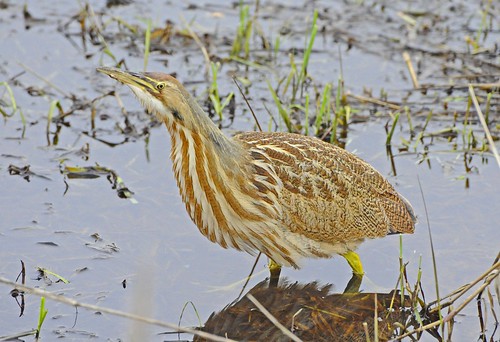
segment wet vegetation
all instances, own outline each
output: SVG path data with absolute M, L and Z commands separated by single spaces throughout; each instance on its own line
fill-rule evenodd
M 444 252 L 432 240 L 438 233 L 429 211 L 439 211 L 442 197 L 434 197 L 432 187 L 417 175 L 437 168 L 461 185 L 457 196 L 464 196 L 484 176 L 492 193 L 500 194 L 498 142 L 500 138 L 500 8 L 493 0 L 404 3 L 349 1 L 338 4 L 310 3 L 281 4 L 261 1 L 172 6 L 172 15 L 164 2 L 154 4 L 163 11 L 144 10 L 145 4 L 123 1 L 107 1 L 106 7 L 86 1 L 74 6 L 46 8 L 0 1 L 4 35 L 21 46 L 32 44 L 22 33 L 29 33 L 40 38 L 46 30 L 54 30 L 63 47 L 48 71 L 35 59 L 54 54 L 46 51 L 35 58 L 14 60 L 18 50 L 3 57 L 0 67 L 0 113 L 4 119 L 0 135 L 0 181 L 4 190 L 0 227 L 1 259 L 9 262 L 0 269 L 1 282 L 8 285 L 19 312 L 12 306 L 0 308 L 1 321 L 13 323 L 0 326 L 0 340 L 65 337 L 101 337 L 88 325 L 80 331 L 78 306 L 108 318 L 116 315 L 149 324 L 144 336 L 164 330 L 189 333 L 196 340 L 222 340 L 258 340 L 373 341 L 396 340 L 498 340 L 499 285 L 498 220 L 500 197 L 478 199 L 479 216 L 486 216 L 490 226 L 473 228 L 485 241 L 486 247 L 456 243 L 482 257 L 481 262 Z M 149 186 L 135 180 L 143 177 L 141 171 L 133 172 L 111 159 L 102 166 L 94 155 L 118 154 L 120 147 L 139 146 L 146 162 L 152 163 L 151 151 L 160 123 L 143 111 L 121 89 L 94 71 L 99 65 L 173 73 L 193 93 L 213 120 L 228 134 L 241 130 L 287 131 L 313 136 L 346 148 L 366 131 L 384 131 L 380 147 L 368 150 L 387 155 L 388 175 L 404 185 L 411 179 L 414 189 L 413 202 L 421 200 L 418 229 L 421 249 L 414 258 L 401 239 L 398 262 L 391 263 L 393 280 L 368 290 L 352 279 L 342 293 L 320 278 L 321 274 L 309 275 L 309 281 L 294 281 L 292 272 L 276 286 L 270 286 L 261 271 L 253 275 L 251 290 L 238 283 L 241 296 L 231 302 L 204 303 L 201 316 L 196 300 L 191 301 L 198 318 L 207 321 L 185 329 L 182 317 L 187 307 L 169 314 L 182 318 L 175 324 L 147 318 L 152 315 L 127 312 L 121 296 L 116 306 L 99 305 L 104 293 L 117 283 L 125 289 L 134 270 L 118 273 L 124 280 L 103 283 L 94 260 L 119 259 L 121 249 L 91 229 L 119 238 L 122 231 L 145 250 L 151 242 L 140 242 L 144 227 L 155 225 L 139 220 L 115 234 L 104 229 L 132 208 L 123 206 L 120 198 L 128 199 L 127 205 L 167 203 L 167 198 L 147 199 Z M 88 185 L 92 179 L 105 177 L 116 192 L 89 210 L 79 207 L 47 232 L 32 212 L 38 207 L 29 200 L 34 191 L 50 193 L 46 201 L 35 196 L 46 208 L 46 216 L 65 206 L 53 198 L 76 194 L 84 204 L 92 191 L 107 194 L 109 184 Z M 58 301 L 68 304 L 51 317 L 70 316 L 72 323 L 49 323 L 46 318 Z M 86 284 L 77 282 L 84 273 L 89 283 L 102 285 L 101 290 L 85 291 Z M 117 203 L 109 220 L 98 215 L 110 202 Z M 57 234 L 70 236 L 84 251 L 72 244 L 61 246 Z M 59 248 L 59 252 L 30 253 L 32 243 L 42 248 Z M 184 239 L 191 239 L 196 232 L 191 226 L 177 233 Z M 28 316 L 32 319 L 16 331 L 15 318 Z M 240 278 L 230 273 L 221 278 L 225 287 Z M 128 331 L 108 337 L 113 340 L 136 336 Z M 438 240 L 459 241 L 462 230 Z M 467 200 L 455 199 L 453 207 L 473 205 Z M 78 268 L 70 260 L 82 257 L 86 265 Z M 155 296 L 176 297 L 176 293 L 161 290 Z M 170 247 L 174 259 L 186 249 Z M 179 294 L 187 280 L 176 277 Z M 15 249 L 15 242 L 26 239 L 30 244 Z M 24 192 L 16 180 L 33 185 Z M 212 283 L 213 276 L 190 281 Z M 85 226 L 89 215 L 102 218 Z M 59 184 L 35 186 L 35 180 Z M 468 270 L 459 281 L 454 281 L 463 268 Z M 78 219 L 85 228 L 71 228 Z M 23 23 L 11 30 L 16 18 Z M 30 269 L 36 269 L 35 276 L 26 276 Z M 78 216 L 78 210 L 85 210 L 87 216 Z M 461 209 L 445 216 L 461 215 Z M 127 165 L 135 164 L 137 158 L 130 158 Z M 81 187 L 96 187 L 83 193 Z M 455 325 L 460 316 L 468 318 Z M 114 277 L 112 265 L 107 270 Z M 150 268 L 164 267 L 151 263 Z M 441 261 L 447 270 L 437 266 Z M 422 274 L 430 275 L 424 282 Z

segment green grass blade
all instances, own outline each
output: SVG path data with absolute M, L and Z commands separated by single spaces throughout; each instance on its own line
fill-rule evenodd
M 399 119 L 400 113 L 401 112 L 397 111 L 394 116 L 392 125 L 390 130 L 387 136 L 386 141 L 386 146 L 390 146 L 391 144 L 391 142 L 396 126 Z
M 331 113 L 330 108 L 330 98 L 331 84 L 327 83 L 323 91 L 322 96 L 322 100 L 320 108 L 321 116 L 323 119 L 325 123 L 329 123 L 331 121 L 330 114 Z
M 178 325 L 181 326 L 183 315 L 188 305 L 189 303 L 193 309 L 198 320 L 199 327 L 201 328 L 203 325 L 201 318 L 198 311 L 196 307 L 192 301 L 189 301 L 185 303 L 181 311 L 181 313 L 179 319 Z
M 274 59 L 277 60 L 278 55 L 280 47 L 280 36 L 278 35 L 275 40 L 274 49 Z
M 303 82 L 306 76 L 307 72 L 307 68 L 312 50 L 317 32 L 318 29 L 316 24 L 318 16 L 318 11 L 314 9 L 313 19 L 310 37 L 304 54 L 303 61 L 300 74 L 299 75 L 299 85 Z
M 279 113 L 283 120 L 289 132 L 292 132 L 292 125 L 290 119 L 289 113 L 285 109 L 282 104 L 275 91 L 272 87 L 269 81 L 267 81 L 268 87 L 270 91 L 274 101 L 276 104 L 278 108 Z
M 399 287 L 400 293 L 400 302 L 404 304 L 405 290 L 404 280 L 405 278 L 404 274 L 405 270 L 405 267 L 403 259 L 403 234 L 399 234 L 399 260 L 400 272 L 399 276 L 400 282 L 399 281 L 400 289 Z
M 305 134 L 306 136 L 309 135 L 309 111 L 310 95 L 307 93 L 305 96 L 305 111 L 304 109 L 305 115 L 305 124 L 304 122 L 305 128 Z
M 295 100 L 295 94 L 296 90 L 295 89 L 294 83 L 293 81 L 297 74 L 297 70 L 294 58 L 294 56 L 291 52 L 289 55 L 290 59 L 290 71 L 285 83 L 284 88 L 283 86 L 282 96 L 284 96 L 288 90 L 288 89 L 291 83 L 292 85 L 292 90 L 293 88 L 292 95 L 292 102 L 296 101 Z
M 244 45 L 245 59 L 248 59 L 250 54 L 250 41 L 253 25 L 253 21 L 248 19 L 245 27 L 244 38 Z M 247 11 L 247 18 L 248 16 L 248 9 Z
M 420 180 L 417 174 L 417 178 L 419 187 L 423 202 L 425 215 L 428 231 L 431 253 L 432 260 L 435 285 L 436 296 L 437 300 L 438 310 L 440 320 L 442 320 L 441 307 L 441 299 L 439 289 L 439 282 L 437 266 L 435 251 L 433 243 L 431 227 L 426 204 L 425 198 Z
M 411 116 L 410 110 L 408 106 L 405 106 L 404 109 L 405 112 L 407 117 L 409 128 L 409 130 L 412 137 L 414 134 L 414 129 L 412 121 Z
M 53 276 L 57 278 L 64 283 L 67 284 L 69 283 L 69 281 L 63 277 L 45 268 L 39 267 L 38 268 L 39 271 L 45 273 L 43 274 L 48 274 Z
M 210 94 L 209 97 L 211 101 L 213 106 L 216 113 L 219 117 L 221 120 L 222 118 L 222 116 L 221 111 L 222 113 L 220 101 L 214 94 Z
M 245 51 L 245 58 L 248 59 L 249 49 L 249 42 L 251 34 L 252 28 L 252 23 L 249 19 L 249 5 L 243 5 L 243 1 L 240 0 L 239 7 L 240 8 L 239 15 L 239 24 L 237 29 L 236 36 L 234 40 L 230 55 L 233 56 L 237 56 L 241 53 L 242 47 Z
M 145 34 L 145 41 L 144 46 L 145 44 L 144 53 L 144 71 L 148 70 L 147 69 L 150 51 L 150 43 L 151 35 L 152 23 L 151 19 L 148 19 L 147 22 L 147 28 Z
M 221 106 L 221 112 L 222 112 L 224 108 L 228 105 L 234 95 L 234 94 L 232 91 L 225 99 L 222 103 Z
M 62 106 L 59 100 L 54 100 L 52 101 L 51 101 L 47 117 L 46 132 L 46 136 L 47 142 L 49 146 L 51 145 L 50 138 L 50 125 L 51 125 L 54 114 L 55 109 L 58 108 L 60 114 L 63 115 L 64 113 Z
M 39 317 L 37 326 L 37 330 L 35 336 L 38 339 L 40 335 L 41 328 L 48 312 L 47 308 L 46 310 L 45 307 L 45 297 L 41 297 L 40 300 L 40 306 Z
M 24 138 L 27 122 L 26 124 L 26 119 L 22 111 L 17 105 L 17 103 L 12 90 L 8 83 L 4 81 L 5 82 L 0 82 L 0 86 L 6 87 L 5 88 L 9 96 L 10 104 L 12 108 L 12 110 L 10 114 L 9 114 L 1 108 L 0 109 L 0 113 L 6 118 L 14 116 L 18 111 L 19 113 L 23 127 L 21 137 Z

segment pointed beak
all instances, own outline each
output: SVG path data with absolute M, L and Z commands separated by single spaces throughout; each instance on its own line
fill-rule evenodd
M 149 77 L 142 73 L 121 70 L 116 68 L 108 67 L 98 67 L 96 70 L 107 75 L 116 80 L 126 85 L 136 87 L 153 94 L 157 94 L 159 92 L 156 88 L 157 81 Z

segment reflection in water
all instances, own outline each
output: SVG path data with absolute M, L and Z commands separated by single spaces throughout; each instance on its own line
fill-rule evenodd
M 378 331 L 379 340 L 387 340 L 401 334 L 408 323 L 412 324 L 412 313 L 411 304 L 408 296 L 401 297 L 398 291 L 392 291 L 388 293 L 330 293 L 332 285 L 321 285 L 316 282 L 304 284 L 283 281 L 276 287 L 270 286 L 267 280 L 261 282 L 249 291 L 277 320 L 298 337 L 305 341 L 367 341 L 366 331 L 373 341 L 374 331 Z M 218 313 L 213 313 L 206 322 L 203 331 L 237 340 L 290 341 L 278 328 L 245 297 L 230 304 Z M 200 337 L 195 337 L 193 341 L 204 341 Z M 377 317 L 376 324 L 373 317 Z

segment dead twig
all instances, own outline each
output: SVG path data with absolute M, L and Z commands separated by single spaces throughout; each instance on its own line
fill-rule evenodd
M 201 50 L 205 60 L 206 66 L 206 72 L 208 76 L 208 74 L 210 70 L 210 63 L 211 61 L 207 50 L 196 33 L 192 30 L 191 26 L 186 21 L 184 18 L 181 18 L 182 21 L 192 39 L 194 40 Z
M 375 98 L 362 96 L 349 93 L 347 93 L 347 96 L 351 97 L 359 101 L 371 103 L 389 108 L 395 110 L 399 110 L 402 108 L 399 105 L 385 101 L 380 100 Z
M 465 299 L 463 303 L 459 305 L 456 309 L 451 312 L 445 317 L 443 318 L 443 322 L 447 322 L 451 320 L 467 305 L 483 291 L 500 273 L 500 263 L 497 263 L 497 268 L 488 274 L 483 284 L 473 293 Z
M 89 310 L 107 313 L 112 315 L 126 318 L 174 330 L 174 331 L 197 335 L 212 341 L 231 342 L 236 342 L 233 340 L 229 339 L 191 328 L 179 326 L 175 324 L 126 312 L 100 306 L 85 303 L 74 300 L 61 295 L 58 295 L 44 290 L 23 285 L 13 282 L 0 276 L 0 282 L 14 288 L 25 292 L 31 294 L 76 307 L 81 307 Z
M 408 52 L 403 52 L 403 59 L 404 59 L 406 63 L 412 80 L 413 86 L 415 89 L 420 87 L 412 62 L 410 56 Z
M 292 340 L 298 342 L 303 342 L 300 338 L 295 335 L 279 322 L 261 303 L 257 301 L 257 300 L 253 295 L 249 294 L 245 295 L 268 319 L 288 337 Z
M 497 149 L 492 137 L 485 119 L 480 107 L 476 96 L 474 91 L 474 87 L 471 83 L 469 86 L 469 92 L 477 112 L 480 121 L 482 125 L 486 135 L 488 141 L 489 147 L 491 151 L 495 157 L 499 167 L 500 169 L 500 157 Z
M 493 280 L 497 278 L 500 273 L 500 262 L 496 261 L 490 268 L 474 281 L 472 282 L 462 289 L 457 297 L 452 300 L 454 301 L 457 299 L 472 287 L 480 281 L 484 279 L 484 282 L 477 290 L 464 300 L 464 302 L 442 319 L 433 322 L 418 328 L 396 337 L 395 340 L 400 340 L 411 335 L 439 326 L 444 323 L 448 322 L 465 308 L 466 305 L 470 303 L 471 300 L 478 296 L 486 287 L 490 285 Z

